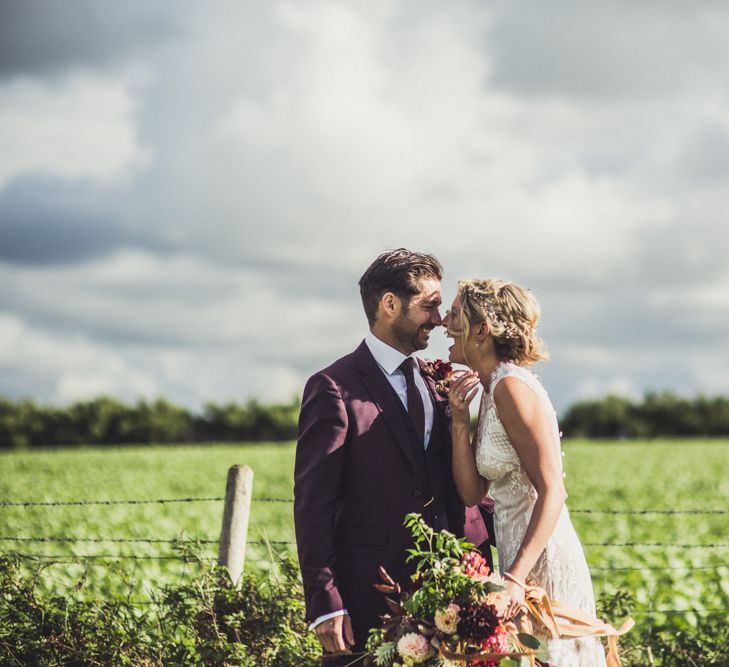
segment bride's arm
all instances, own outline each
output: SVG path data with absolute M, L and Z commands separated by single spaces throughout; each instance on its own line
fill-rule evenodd
M 494 388 L 494 399 L 499 416 L 511 443 L 538 495 L 524 538 L 513 562 L 505 565 L 509 574 L 518 580 L 523 582 L 535 564 L 553 532 L 566 498 L 558 451 L 553 442 L 553 435 L 548 418 L 537 395 L 527 384 L 515 377 L 506 377 Z
M 451 407 L 452 465 L 454 481 L 461 501 L 467 506 L 473 506 L 481 502 L 488 489 L 488 483 L 479 473 L 476 467 L 474 445 L 470 438 L 470 415 L 469 406 L 478 389 L 478 376 L 474 373 L 466 373 L 452 383 L 449 393 L 449 400 Z M 465 402 L 458 399 L 458 394 L 466 396 Z

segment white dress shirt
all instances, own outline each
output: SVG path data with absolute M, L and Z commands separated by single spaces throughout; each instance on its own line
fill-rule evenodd
M 407 411 L 407 389 L 405 376 L 399 367 L 407 356 L 376 337 L 370 330 L 365 337 L 365 343 L 388 381 L 392 385 Z M 423 447 L 427 448 L 433 426 L 434 408 L 430 392 L 420 372 L 414 373 L 415 383 L 421 395 L 424 411 L 425 422 Z M 324 621 L 349 613 L 344 609 L 319 616 L 308 628 L 312 630 Z M 420 367 L 416 358 L 416 368 Z
M 376 337 L 370 330 L 365 337 L 365 342 L 375 360 L 389 382 L 393 387 L 407 411 L 407 389 L 405 376 L 399 368 L 407 356 Z M 420 372 L 416 372 L 414 376 L 416 386 L 420 392 L 424 409 L 425 422 L 423 447 L 427 448 L 433 425 L 434 409 L 431 394 Z M 416 368 L 420 369 L 416 358 L 415 359 Z

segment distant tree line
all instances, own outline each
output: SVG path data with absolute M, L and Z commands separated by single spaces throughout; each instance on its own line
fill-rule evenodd
M 107 444 L 185 443 L 223 441 L 285 441 L 296 437 L 300 401 L 296 399 L 287 404 L 263 405 L 254 400 L 245 404 L 229 403 L 221 405 L 210 403 L 205 406 L 201 414 L 196 414 L 162 399 L 150 402 L 142 401 L 129 405 L 110 397 L 101 397 L 93 400 L 78 402 L 65 407 L 43 406 L 29 400 L 12 401 L 0 398 L 0 448 L 21 448 L 62 445 Z
M 40 405 L 30 400 L 13 401 L 0 398 L 0 448 L 25 448 L 38 446 L 217 442 L 286 441 L 296 437 L 300 402 L 297 398 L 286 404 L 262 404 L 254 400 L 245 403 L 207 404 L 199 415 L 162 399 L 139 402 L 129 405 L 108 396 L 60 407 Z M 729 397 L 682 398 L 669 393 L 650 393 L 640 402 L 612 395 L 601 399 L 576 403 L 567 410 L 560 421 L 560 426 L 566 437 L 634 438 L 709 436 L 729 436 Z
M 569 408 L 560 421 L 560 427 L 566 437 L 635 438 L 706 436 L 729 436 L 729 397 L 707 397 L 683 398 L 668 392 L 658 393 L 648 393 L 640 403 L 623 397 L 612 395 L 596 400 L 579 402 Z

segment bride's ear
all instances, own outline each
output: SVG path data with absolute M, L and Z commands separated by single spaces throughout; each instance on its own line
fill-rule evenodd
M 476 338 L 478 342 L 482 342 L 486 340 L 490 333 L 491 329 L 490 324 L 486 321 L 482 321 L 479 325 Z

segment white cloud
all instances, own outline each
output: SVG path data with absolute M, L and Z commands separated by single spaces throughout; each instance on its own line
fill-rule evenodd
M 151 398 L 160 392 L 160 385 L 151 368 L 130 364 L 111 346 L 98 343 L 84 336 L 52 333 L 30 326 L 16 316 L 0 312 L 0 362 L 8 369 L 20 369 L 39 378 L 37 393 L 42 399 L 61 403 L 91 398 L 102 393 L 127 397 L 134 396 Z
M 36 171 L 48 172 L 66 178 L 89 178 L 107 181 L 123 176 L 133 167 L 142 163 L 149 157 L 148 151 L 139 145 L 134 126 L 134 99 L 127 82 L 88 73 L 77 73 L 58 80 L 48 81 L 23 77 L 11 79 L 0 86 L 0 190 L 15 176 Z
M 219 347 L 212 345 L 195 348 L 170 344 L 149 345 L 129 343 L 117 345 L 72 333 L 51 332 L 26 322 L 14 315 L 0 312 L 0 363 L 5 368 L 4 381 L 0 381 L 0 394 L 16 395 L 6 380 L 18 372 L 35 377 L 33 399 L 60 404 L 89 399 L 105 393 L 131 402 L 141 398 L 152 400 L 160 396 L 198 410 L 206 402 L 244 401 L 253 398 L 264 401 L 287 401 L 300 393 L 305 375 L 293 369 L 288 363 L 272 361 L 244 344 Z

